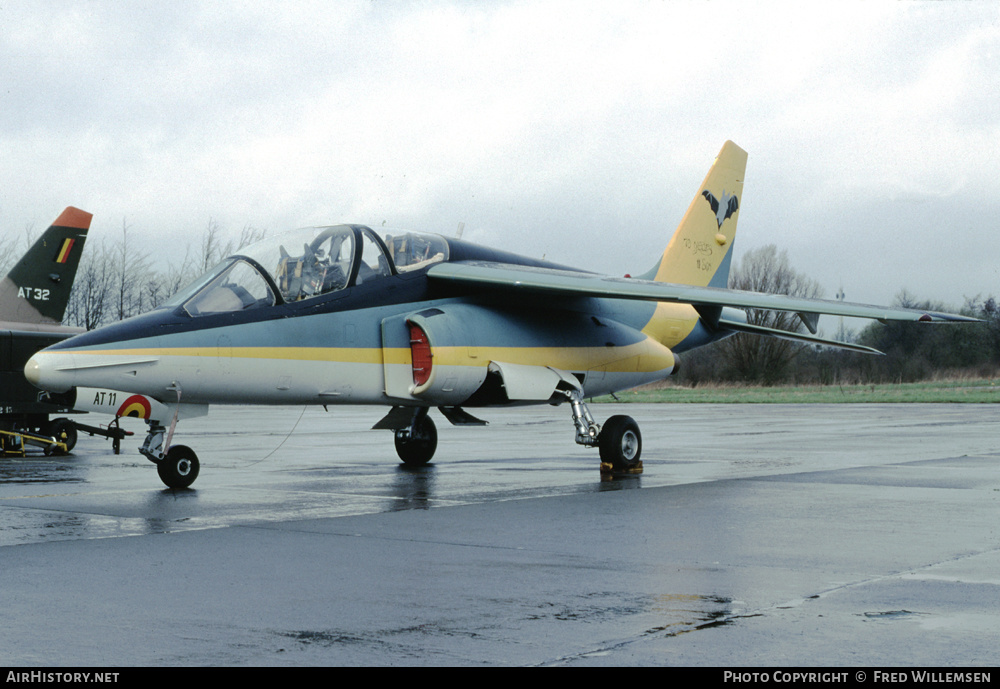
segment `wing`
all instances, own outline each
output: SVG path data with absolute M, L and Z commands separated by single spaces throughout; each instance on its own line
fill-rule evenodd
M 952 314 L 815 299 L 706 287 L 693 286 L 627 278 L 619 278 L 588 273 L 487 262 L 469 262 L 439 263 L 428 270 L 428 277 L 437 282 L 480 286 L 526 293 L 541 293 L 562 295 L 568 297 L 600 297 L 681 303 L 707 307 L 724 306 L 875 319 L 882 321 L 923 321 L 978 322 L 975 318 Z

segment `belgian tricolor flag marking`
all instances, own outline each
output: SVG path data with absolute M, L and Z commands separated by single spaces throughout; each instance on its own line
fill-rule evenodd
M 73 246 L 75 242 L 75 238 L 66 238 L 63 243 L 58 252 L 55 259 L 57 263 L 63 264 L 67 262 Z

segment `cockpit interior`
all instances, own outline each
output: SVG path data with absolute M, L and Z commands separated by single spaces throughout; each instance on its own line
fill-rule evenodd
M 368 227 L 356 225 L 339 225 L 296 230 L 259 241 L 240 250 L 238 254 L 229 257 L 166 303 L 167 308 L 181 306 L 192 317 L 239 311 L 311 299 L 352 286 L 365 284 L 400 273 L 419 270 L 449 259 L 449 243 L 440 235 L 406 232 L 381 238 Z

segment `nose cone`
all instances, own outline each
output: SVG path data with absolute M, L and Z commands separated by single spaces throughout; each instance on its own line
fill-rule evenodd
M 67 357 L 72 355 L 55 355 L 45 352 L 38 352 L 28 360 L 24 368 L 24 374 L 27 380 L 35 386 L 41 389 L 53 392 L 66 392 L 74 385 L 70 376 L 59 371 L 56 366 L 55 356 Z
M 32 357 L 27 362 L 24 369 L 24 374 L 27 380 L 35 386 L 38 387 L 41 379 L 41 373 L 39 364 L 36 358 Z

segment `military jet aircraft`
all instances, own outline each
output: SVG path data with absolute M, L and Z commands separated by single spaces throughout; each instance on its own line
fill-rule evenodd
M 68 206 L 0 282 L 0 431 L 4 431 L 4 443 L 13 437 L 8 435 L 17 431 L 58 438 L 67 446 L 75 442 L 75 431 L 66 419 L 49 420 L 49 413 L 67 412 L 68 408 L 56 408 L 38 402 L 38 390 L 27 383 L 23 375 L 24 366 L 34 352 L 84 330 L 61 325 L 63 319 L 91 221 L 91 214 Z
M 61 325 L 93 215 L 72 207 L 67 207 L 0 282 L 0 327 L 5 331 L 15 330 L 19 332 L 52 332 L 64 334 L 83 332 L 80 328 L 72 329 Z
M 79 430 L 112 438 L 117 448 L 125 434 L 116 424 L 109 428 L 92 427 L 63 417 L 49 419 L 50 415 L 90 411 L 112 414 L 116 419 L 125 416 L 147 419 L 151 415 L 164 416 L 156 401 L 140 395 L 127 395 L 117 391 L 81 388 L 62 395 L 43 395 L 25 380 L 23 372 L 26 362 L 38 350 L 76 334 L 84 332 L 83 328 L 62 325 L 93 214 L 68 206 L 0 282 L 0 453 L 11 450 L 20 451 L 25 443 L 68 451 L 74 448 Z
M 583 400 L 665 378 L 677 368 L 677 354 L 742 331 L 870 351 L 856 345 L 825 340 L 814 333 L 819 314 L 911 321 L 973 321 L 962 316 L 728 290 L 726 286 L 741 201 L 747 154 L 732 142 L 726 142 L 661 257 L 649 271 L 635 279 L 601 276 L 439 235 L 405 232 L 381 236 L 361 224 L 300 229 L 256 243 L 228 258 L 155 311 L 60 342 L 33 356 L 24 369 L 28 380 L 44 389 L 60 392 L 83 386 L 145 394 L 165 404 L 173 418 L 151 418 L 141 453 L 156 464 L 161 481 L 173 489 L 192 485 L 201 464 L 191 447 L 170 444 L 177 420 L 212 403 L 291 405 L 367 404 L 389 407 L 389 412 L 373 428 L 393 430 L 398 457 L 409 466 L 430 462 L 437 446 L 437 430 L 427 411 L 436 406 L 453 425 L 484 424 L 466 409 L 510 405 L 569 403 L 579 445 L 599 448 L 602 465 L 619 472 L 641 471 L 641 432 L 634 419 L 618 414 L 599 425 Z M 776 331 L 746 323 L 747 307 L 800 313 L 813 334 Z

